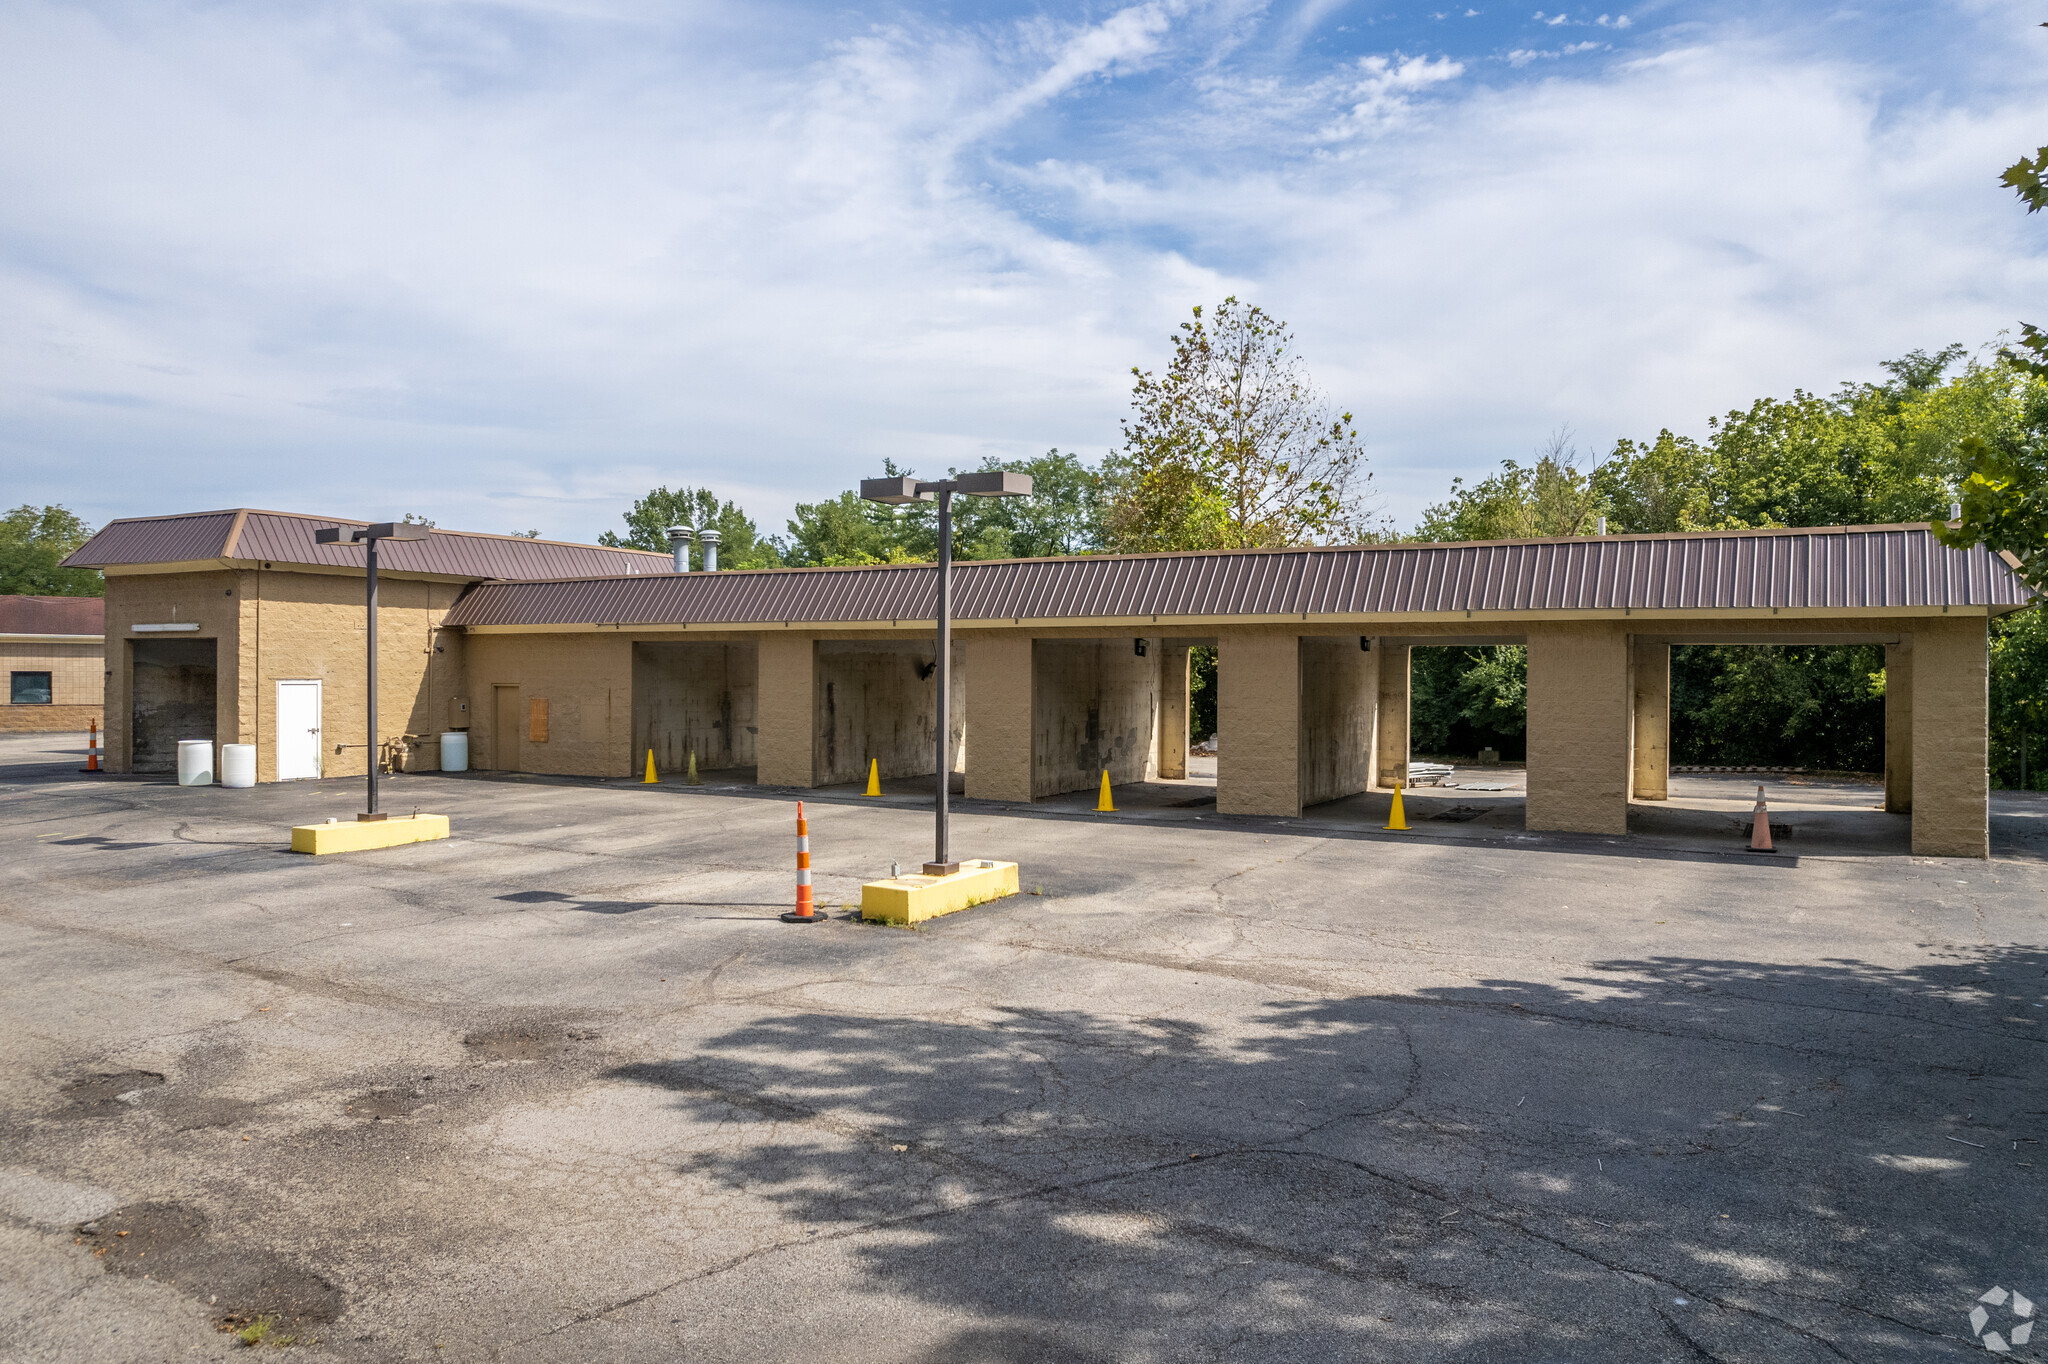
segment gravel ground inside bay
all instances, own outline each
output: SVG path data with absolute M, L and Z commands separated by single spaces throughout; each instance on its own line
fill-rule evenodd
M 469 774 L 388 779 L 386 809 L 448 814 L 450 841 L 316 859 L 287 852 L 290 824 L 355 814 L 359 781 L 182 790 L 165 779 L 79 776 L 76 743 L 8 735 L 0 757 L 0 1361 L 183 1361 L 249 1351 L 341 1360 L 1334 1361 L 1895 1361 L 1974 1357 L 2029 1333 L 2022 1303 L 2048 1302 L 2048 796 L 1997 795 L 1991 861 L 1915 859 L 1853 784 L 1787 796 L 1834 832 L 1789 838 L 1775 857 L 1743 852 L 1741 785 L 1685 787 L 1698 818 L 1651 811 L 1622 839 L 1523 832 L 1517 800 L 1441 823 L 1418 793 L 1408 834 L 1382 832 L 1384 806 L 1284 820 L 1225 817 L 1181 794 L 1098 816 L 1084 798 L 1027 808 L 956 804 L 955 854 L 1018 861 L 1027 893 L 907 930 L 857 922 L 859 883 L 929 856 L 930 810 L 915 794 L 806 796 L 822 924 L 791 926 L 797 792 Z

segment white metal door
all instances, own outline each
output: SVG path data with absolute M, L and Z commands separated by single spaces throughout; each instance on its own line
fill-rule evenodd
M 277 780 L 318 779 L 322 774 L 322 741 L 321 736 L 322 684 L 319 680 L 282 680 L 277 683 Z

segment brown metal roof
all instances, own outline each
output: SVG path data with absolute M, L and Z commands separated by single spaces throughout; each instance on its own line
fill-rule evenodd
M 163 517 L 114 520 L 64 561 L 66 566 L 102 568 L 112 565 L 178 563 L 212 559 L 361 568 L 365 553 L 360 545 L 318 545 L 313 532 L 324 526 L 356 527 L 368 522 L 240 509 Z M 549 579 L 601 574 L 670 572 L 669 555 L 520 537 L 435 530 L 423 541 L 393 541 L 379 544 L 380 568 L 396 572 L 424 573 L 474 579 Z
M 955 565 L 954 616 L 961 620 L 1348 615 L 1621 609 L 1710 611 L 1779 607 L 1852 611 L 1935 606 L 2018 607 L 2032 595 L 2001 559 L 1985 550 L 1955 551 L 1940 545 L 1924 526 L 1800 529 L 1504 542 L 1379 546 L 972 562 Z M 452 609 L 448 624 L 470 626 L 751 624 L 932 619 L 935 571 L 928 564 L 864 568 L 743 571 L 480 584 Z
M 104 633 L 104 600 L 98 597 L 19 595 L 0 595 L 0 635 L 13 634 L 99 636 Z

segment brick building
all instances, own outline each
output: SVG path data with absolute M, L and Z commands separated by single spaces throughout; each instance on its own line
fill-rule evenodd
M 1943 548 L 1924 524 L 980 562 L 956 566 L 951 762 L 969 796 L 1012 802 L 1179 772 L 1186 756 L 1189 647 L 1218 649 L 1219 811 L 1274 816 L 1406 778 L 1411 648 L 1430 645 L 1527 645 L 1528 828 L 1625 835 L 1629 803 L 1667 797 L 1670 649 L 1674 644 L 1879 643 L 1886 647 L 1886 808 L 1912 814 L 1912 849 L 1930 855 L 1988 855 L 1987 621 L 2032 599 L 2000 555 Z M 437 531 L 421 542 L 386 542 L 381 559 L 379 744 L 397 764 L 433 763 L 435 734 L 466 729 L 473 766 L 568 775 L 626 777 L 652 749 L 660 765 L 741 769 L 764 785 L 804 788 L 855 779 L 873 758 L 885 777 L 933 774 L 936 748 L 932 647 L 935 571 L 927 565 L 677 574 L 664 554 Z M 244 510 L 113 522 L 66 562 L 107 573 L 108 747 L 114 770 L 168 770 L 179 738 L 256 744 L 259 781 L 363 773 L 364 665 L 363 551 L 312 538 L 335 520 Z
M 5 672 L 8 686 L 0 716 L 0 732 L 86 732 L 89 723 L 102 723 L 105 679 L 104 604 L 101 598 L 84 597 L 0 595 L 0 672 Z

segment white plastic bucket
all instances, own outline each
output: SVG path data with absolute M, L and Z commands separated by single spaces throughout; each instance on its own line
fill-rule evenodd
M 250 744 L 228 744 L 221 747 L 221 785 L 231 788 L 250 788 L 255 784 L 256 774 L 255 746 Z
M 444 772 L 463 772 L 469 768 L 468 732 L 452 731 L 442 733 L 439 740 L 440 752 L 440 770 Z
M 178 758 L 177 762 L 178 784 L 182 786 L 210 786 L 214 781 L 213 740 L 181 740 L 178 744 Z

